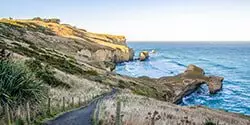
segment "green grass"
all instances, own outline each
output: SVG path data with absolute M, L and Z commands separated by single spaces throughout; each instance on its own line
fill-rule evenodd
M 205 123 L 203 124 L 205 125 L 216 125 L 214 122 L 208 121 Z
M 93 75 L 93 76 L 97 76 L 98 75 L 97 71 L 93 70 L 88 70 L 83 72 L 86 74 Z
M 129 88 L 129 85 L 122 80 L 119 80 L 118 83 L 118 87 L 124 89 L 125 88 Z
M 42 84 L 42 82 L 37 80 L 32 72 L 29 72 L 26 68 L 26 67 L 21 64 L 12 62 L 7 60 L 0 60 L 0 90 L 1 88 L 0 95 L 0 103 L 2 106 L 6 104 L 10 105 L 11 106 L 22 105 L 29 101 L 33 104 L 37 104 L 41 102 L 46 96 L 46 89 Z
M 82 68 L 78 66 L 76 61 L 70 58 L 71 59 L 69 59 L 57 54 L 53 54 L 51 53 L 47 54 L 47 52 L 41 49 L 37 48 L 32 49 L 24 47 L 18 44 L 14 47 L 9 47 L 4 44 L 0 44 L 0 47 L 7 49 L 12 50 L 12 51 L 25 56 L 30 57 L 36 58 L 38 60 L 42 62 L 46 63 L 52 67 L 56 68 L 60 70 L 70 74 L 85 75 L 93 75 L 95 76 L 99 74 L 96 71 L 92 70 L 86 70 L 86 71 L 82 69 Z
M 50 65 L 43 66 L 39 60 L 33 59 L 29 59 L 31 60 L 26 60 L 25 64 L 27 65 L 32 72 L 35 72 L 37 78 L 42 80 L 49 85 L 53 87 L 57 87 L 59 86 L 63 87 L 67 89 L 71 88 L 72 87 L 68 84 L 58 79 L 54 76 L 55 72 L 53 71 L 52 67 L 48 66 Z

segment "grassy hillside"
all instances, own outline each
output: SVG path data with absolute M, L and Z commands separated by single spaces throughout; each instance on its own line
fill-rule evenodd
M 5 110 L 7 104 L 8 104 L 12 119 L 16 117 L 19 107 L 21 107 L 22 113 L 25 117 L 26 112 L 22 111 L 26 109 L 26 103 L 29 102 L 33 115 L 31 118 L 32 122 L 38 122 L 35 120 L 40 120 L 47 117 L 47 107 L 48 99 L 51 99 L 50 107 L 53 109 L 52 116 L 62 111 L 62 99 L 64 98 L 66 107 L 71 107 L 72 98 L 77 99 L 77 106 L 80 101 L 85 101 L 93 98 L 93 95 L 100 95 L 109 91 L 111 89 L 107 86 L 99 83 L 101 79 L 99 73 L 104 71 L 98 67 L 98 62 L 93 67 L 88 63 L 95 58 L 86 58 L 86 62 L 76 60 L 77 52 L 81 49 L 85 49 L 94 52 L 100 49 L 115 50 L 110 46 L 105 46 L 91 39 L 98 39 L 111 45 L 117 45 L 120 51 L 121 49 L 128 48 L 125 44 L 125 41 L 123 41 L 124 37 L 101 34 L 88 33 L 84 30 L 75 28 L 68 25 L 60 24 L 58 22 L 51 20 L 47 21 L 43 20 L 18 20 L 0 19 L 0 41 L 1 61 L 1 69 L 2 71 L 0 85 L 2 90 L 0 94 L 1 105 L 0 106 L 0 124 L 6 123 L 7 118 Z M 89 34 L 93 35 L 88 38 L 84 36 Z M 119 41 L 124 43 L 117 44 Z

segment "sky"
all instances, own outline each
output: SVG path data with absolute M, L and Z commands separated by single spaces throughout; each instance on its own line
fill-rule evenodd
M 60 18 L 63 23 L 67 23 L 92 32 L 105 33 L 119 35 L 125 35 L 128 41 L 250 41 L 250 0 L 1 0 L 0 5 L 0 18 L 6 18 L 10 17 L 19 19 L 24 18 L 42 17 L 43 18 Z

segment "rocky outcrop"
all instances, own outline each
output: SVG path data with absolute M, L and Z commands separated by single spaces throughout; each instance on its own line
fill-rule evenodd
M 198 77 L 196 78 L 200 77 L 201 78 L 200 81 L 206 83 L 208 85 L 209 91 L 211 94 L 215 94 L 218 91 L 222 89 L 222 83 L 224 79 L 223 77 L 216 76 L 212 76 L 206 77 L 205 74 L 204 70 L 199 67 L 196 66 L 191 64 L 191 65 L 188 66 L 183 75 L 188 77 Z
M 204 70 L 199 67 L 196 66 L 192 64 L 188 65 L 188 66 L 186 70 L 185 69 L 184 75 L 190 75 L 188 74 L 199 75 L 204 75 L 205 74 Z
M 149 52 L 147 51 L 143 51 L 139 53 L 139 59 L 140 61 L 144 61 L 149 58 Z
M 206 76 L 204 70 L 199 67 L 196 66 L 191 64 L 187 68 L 183 73 L 176 76 L 175 75 L 175 80 L 167 80 L 170 78 L 160 78 L 160 84 L 165 84 L 172 83 L 173 87 L 178 86 L 180 87 L 173 93 L 175 93 L 174 96 L 171 101 L 175 103 L 180 103 L 182 100 L 182 98 L 192 93 L 199 87 L 203 84 L 207 84 L 208 88 L 209 86 L 209 91 L 212 95 L 213 94 L 222 89 L 222 87 L 223 77 L 213 76 Z M 176 84 L 173 84 L 174 83 Z
M 223 86 L 222 81 L 225 79 L 222 77 L 214 76 L 210 76 L 209 79 L 209 81 L 207 82 L 209 90 L 210 93 L 213 94 L 214 94 L 222 89 L 222 84 Z
M 156 53 L 156 50 L 152 50 L 151 53 L 154 54 Z
M 94 66 L 98 68 L 101 69 L 108 71 L 113 71 L 115 69 L 116 65 L 114 63 L 107 61 L 98 61 L 94 62 L 90 62 L 92 63 L 89 65 Z
M 154 78 L 146 77 L 147 76 L 136 78 L 126 77 L 122 76 L 122 77 L 116 75 L 114 79 L 121 79 L 118 81 L 123 81 L 118 84 L 118 86 L 129 88 L 136 93 L 142 95 L 151 97 L 170 102 L 177 104 L 181 103 L 183 98 L 183 97 L 187 96 L 192 93 L 199 88 L 202 84 L 206 84 L 210 87 L 209 91 L 211 92 L 209 93 L 214 93 L 220 90 L 222 85 L 223 78 L 222 77 L 214 76 L 206 76 L 204 70 L 194 65 L 189 65 L 186 70 L 182 73 L 178 75 L 158 78 Z M 117 83 L 113 83 L 111 84 L 115 84 Z

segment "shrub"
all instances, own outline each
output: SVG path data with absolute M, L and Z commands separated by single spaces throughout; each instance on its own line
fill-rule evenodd
M 60 24 L 60 19 L 54 18 L 50 18 L 52 19 L 43 19 L 45 23 L 46 22 L 51 23 L 55 23 Z
M 36 17 L 31 20 L 39 21 L 42 21 L 50 23 L 55 23 L 60 24 L 61 20 L 60 22 L 60 19 L 55 18 L 47 19 L 43 19 L 40 17 Z
M 42 21 L 43 19 L 39 17 L 36 17 L 31 20 L 39 21 Z
M 43 85 L 42 87 L 42 82 L 37 80 L 32 72 L 28 72 L 24 66 L 24 65 L 17 63 L 12 62 L 8 60 L 0 60 L 0 90 L 1 88 L 0 95 L 0 103 L 2 106 L 6 104 L 9 104 L 10 106 L 21 105 L 27 102 L 28 101 L 34 104 L 40 103 L 42 99 L 46 97 L 45 94 L 46 89 Z
M 215 123 L 209 118 L 208 117 L 205 121 L 204 125 L 216 125 L 216 123 Z
M 86 72 L 84 73 L 94 76 L 98 76 L 98 75 L 97 71 L 93 70 L 88 70 L 83 72 Z

